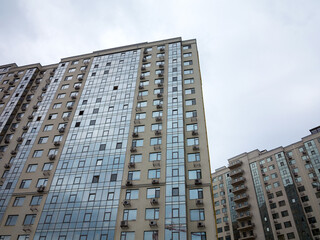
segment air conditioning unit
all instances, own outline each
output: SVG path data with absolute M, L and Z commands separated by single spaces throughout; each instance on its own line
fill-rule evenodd
M 43 170 L 43 175 L 46 176 L 50 176 L 50 170 L 45 170 L 44 172 Z
M 10 139 L 9 138 L 5 138 L 4 142 L 8 144 L 9 142 L 10 144 Z
M 139 89 L 141 90 L 145 88 L 144 87 L 143 85 L 139 85 Z
M 71 98 L 72 99 L 74 100 L 78 97 L 76 95 L 72 95 Z
M 157 116 L 159 117 L 156 117 L 156 121 L 158 122 L 162 121 L 162 117 L 161 116 Z
M 25 131 L 27 131 L 29 127 L 27 126 L 23 126 L 22 130 L 23 129 Z
M 31 231 L 31 226 L 29 225 L 27 225 L 23 227 L 23 231 L 27 233 L 30 233 Z
M 77 90 L 81 89 L 80 88 L 80 85 L 76 85 L 74 88 Z
M 74 108 L 72 107 L 74 106 L 71 105 L 67 106 L 67 108 L 68 110 L 72 110 Z
M 195 185 L 201 185 L 202 183 L 201 179 L 195 179 Z
M 153 166 L 156 167 L 160 167 L 160 161 L 158 160 L 154 161 L 153 162 Z
M 59 129 L 60 134 L 61 133 L 64 133 L 65 132 L 65 128 L 63 127 Z
M 149 220 L 149 225 L 150 227 L 154 227 L 157 226 L 157 221 L 153 220 L 151 220 L 150 222 Z
M 20 76 L 16 73 L 15 72 L 14 77 L 17 77 Z
M 133 185 L 132 180 L 127 180 L 126 182 L 126 186 L 132 186 Z
M 156 130 L 155 133 L 155 135 L 161 135 L 161 130 Z
M 202 206 L 203 204 L 203 200 L 201 199 L 197 199 L 196 202 L 197 207 L 198 206 Z
M 163 83 L 161 81 L 159 84 L 158 82 L 158 87 L 162 87 L 163 85 Z
M 47 87 L 43 87 L 42 90 L 44 92 L 48 91 L 47 90 Z
M 131 206 L 131 204 L 130 200 L 124 200 L 123 202 L 123 206 Z
M 160 68 L 164 68 L 164 65 L 162 64 L 159 65 Z
M 163 75 L 163 72 L 162 72 L 158 73 L 159 78 L 160 77 L 163 77 L 164 73 Z
M 63 121 L 69 121 L 69 117 L 63 117 Z
M 30 207 L 30 210 L 33 212 L 38 212 L 38 208 L 33 206 L 34 207 Z
M 121 221 L 120 226 L 122 228 L 128 228 L 128 221 Z
M 194 136 L 198 135 L 198 131 L 197 130 L 193 130 L 192 133 L 193 137 Z
M 202 222 L 198 222 L 197 225 L 198 228 L 204 228 L 205 226 L 206 225 Z
M 54 71 L 51 71 L 50 74 L 50 76 L 53 76 L 54 75 Z
M 140 79 L 142 80 L 145 79 L 145 75 L 140 75 Z
M 15 127 L 11 127 L 10 129 L 13 133 L 16 129 Z
M 148 60 L 145 58 L 143 58 L 142 61 L 145 62 Z
M 150 200 L 150 203 L 153 205 L 157 205 L 158 204 L 158 200 L 155 198 L 154 198 Z
M 82 75 L 81 77 L 78 77 L 78 81 L 82 81 L 83 79 Z
M 33 115 L 29 115 L 28 118 L 30 120 L 34 119 L 33 118 Z
M 55 160 L 56 155 L 55 154 L 51 154 L 50 156 L 49 154 L 49 160 Z
M 291 160 L 293 159 L 292 156 L 288 156 L 288 159 Z
M 162 109 L 162 104 L 158 104 L 157 107 L 157 109 Z
M 37 98 L 40 102 L 41 100 L 42 102 L 43 98 L 42 96 L 38 96 Z
M 147 67 L 143 66 L 141 68 L 142 71 L 146 70 L 146 68 Z
M 4 166 L 4 168 L 8 169 L 12 166 L 11 165 L 10 163 L 6 163 Z
M 159 180 L 157 179 L 153 179 L 152 182 L 152 184 L 159 184 Z
M 135 168 L 135 162 L 129 162 L 128 167 L 131 168 Z
M 61 141 L 60 143 L 60 141 L 55 141 L 54 144 L 54 146 L 60 146 Z
M 136 147 L 131 147 L 130 150 L 130 152 L 137 152 L 137 151 Z
M 193 145 L 193 150 L 198 151 L 199 150 L 199 146 L 195 145 L 194 147 Z
M 17 142 L 22 142 L 23 140 L 23 138 L 22 137 L 18 137 L 17 140 Z
M 137 132 L 133 132 L 132 135 L 132 137 L 138 137 L 139 135 Z
M 46 187 L 42 185 L 38 187 L 37 191 L 39 192 L 43 192 L 45 188 Z
M 11 153 L 11 155 L 16 155 L 17 153 L 17 151 L 16 150 L 12 150 Z

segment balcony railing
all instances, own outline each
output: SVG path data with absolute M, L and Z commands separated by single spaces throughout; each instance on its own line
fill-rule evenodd
M 238 167 L 242 165 L 242 161 L 240 160 L 235 160 L 237 161 L 230 162 L 228 166 L 229 169 L 232 169 Z
M 235 185 L 245 182 L 246 178 L 245 180 L 245 177 L 238 177 L 240 178 L 233 179 L 231 182 L 232 185 Z
M 253 217 L 251 216 L 253 215 L 249 212 L 242 212 L 244 213 L 237 214 L 236 219 L 239 220 L 243 220 L 249 218 Z
M 234 188 L 233 189 L 232 191 L 235 195 L 235 193 L 239 193 L 239 192 L 247 190 L 247 186 L 241 185 L 242 186 L 238 186 Z
M 244 169 L 237 169 L 230 172 L 230 177 L 235 177 L 239 175 L 242 175 L 244 171 L 242 170 Z
M 234 198 L 234 202 L 240 202 L 248 199 L 249 197 L 249 195 L 245 193 L 244 193 L 240 195 L 236 195 Z

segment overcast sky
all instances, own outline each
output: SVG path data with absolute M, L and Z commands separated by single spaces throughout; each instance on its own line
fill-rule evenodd
M 56 0 L 52 1 L 36 0 L 3 0 L 0 9 L 0 65 L 15 62 L 20 66 L 39 62 L 43 65 L 57 63 L 62 58 L 108 48 L 148 41 L 152 41 L 181 36 L 184 40 L 196 38 L 200 57 L 208 135 L 212 170 L 227 164 L 228 159 L 239 154 L 256 149 L 269 150 L 279 146 L 286 146 L 309 134 L 309 129 L 320 125 L 320 0 L 298 0 L 240 0 L 176 1 L 170 0 L 154 1 L 150 0 L 84 1 Z

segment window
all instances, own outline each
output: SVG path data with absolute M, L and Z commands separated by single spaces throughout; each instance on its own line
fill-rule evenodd
M 31 206 L 35 206 L 40 205 L 42 198 L 42 196 L 33 196 L 30 203 Z
M 190 146 L 199 145 L 199 139 L 197 138 L 188 138 L 187 141 L 187 146 Z
M 147 191 L 147 198 L 159 198 L 160 196 L 160 188 L 148 188 Z
M 71 219 L 71 216 L 73 215 L 69 214 L 65 214 L 64 216 L 63 223 L 70 223 Z
M 188 75 L 189 74 L 193 74 L 193 69 L 186 69 L 188 70 L 184 70 L 184 74 Z
M 86 222 L 90 222 L 92 214 L 93 213 L 85 213 L 83 221 Z
M 146 117 L 146 113 L 137 113 L 135 119 L 138 119 L 136 120 L 141 119 L 145 119 Z
M 189 192 L 189 198 L 192 199 L 203 199 L 203 189 L 201 188 L 197 188 L 199 189 L 190 189 Z
M 285 206 L 286 205 L 284 200 L 280 201 L 279 202 L 279 206 L 282 207 L 280 206 Z
M 149 161 L 160 161 L 161 159 L 161 152 L 156 152 L 154 153 L 150 153 L 149 156 Z
M 36 217 L 36 214 L 27 214 L 25 217 L 23 225 L 33 225 Z
M 186 118 L 197 117 L 197 111 L 195 110 L 193 111 L 187 111 L 186 114 Z
M 183 48 L 183 50 L 191 49 L 191 45 L 184 45 Z
M 152 230 L 154 231 L 144 231 L 144 240 L 158 239 L 158 231 L 156 230 Z
M 97 120 L 90 120 L 89 126 L 95 125 L 96 121 Z
M 189 131 L 193 131 L 198 130 L 198 126 L 195 122 L 195 124 L 187 124 L 186 128 L 188 132 Z
M 8 215 L 8 217 L 6 221 L 5 226 L 13 226 L 15 225 L 18 218 L 18 215 Z
M 179 196 L 179 188 L 172 188 L 172 196 Z
M 189 100 L 185 100 L 185 102 L 186 106 L 195 105 L 196 103 L 196 99 L 187 99 Z
M 128 180 L 140 180 L 140 171 L 129 171 L 128 174 Z
M 15 207 L 24 205 L 23 204 L 25 199 L 25 197 L 16 197 L 13 203 L 14 208 Z
M 62 104 L 63 103 L 55 103 L 52 108 L 55 109 L 61 108 Z
M 183 57 L 191 57 L 192 55 L 192 53 L 190 52 L 186 53 L 185 54 L 184 52 Z
M 130 158 L 130 162 L 141 162 L 142 160 L 142 155 L 140 154 L 134 154 L 136 155 L 131 155 Z
M 287 238 L 290 239 L 295 239 L 295 236 L 293 232 L 289 233 L 287 233 Z
M 139 147 L 143 146 L 143 139 L 136 139 L 132 140 L 132 147 Z
M 151 169 L 149 170 L 148 171 L 148 178 L 151 179 L 156 178 L 160 178 L 160 169 Z
M 289 215 L 288 211 L 282 211 L 281 213 L 282 217 L 284 217 L 289 216 Z
M 145 126 L 143 125 L 139 126 L 136 126 L 134 127 L 134 131 L 135 133 L 144 132 L 145 128 Z
M 64 93 L 59 94 L 57 95 L 57 99 L 61 99 L 65 97 L 67 95 Z
M 120 240 L 134 240 L 135 238 L 135 232 L 121 232 L 121 235 Z
M 38 140 L 38 144 L 43 144 L 47 143 L 48 139 L 48 137 L 40 137 L 39 142 Z
M 284 222 L 285 229 L 286 228 L 292 227 L 291 221 L 286 221 L 288 222 Z
M 184 61 L 184 66 L 186 66 L 193 65 L 193 61 L 191 60 L 187 61 Z
M 120 142 L 116 144 L 116 149 L 121 149 L 122 147 L 122 143 Z M 142 139 L 142 141 L 143 141 L 143 140 Z
M 139 190 L 137 189 L 133 189 L 131 190 L 126 190 L 126 194 L 125 199 L 129 200 L 138 199 L 139 199 Z
M 145 107 L 147 107 L 147 101 L 141 101 L 143 102 L 138 102 L 137 105 L 138 108 Z
M 44 129 L 42 130 L 45 131 L 51 131 L 53 129 L 53 125 L 45 125 Z
M 99 181 L 99 175 L 95 175 L 97 176 L 93 176 L 92 183 L 98 183 Z
M 190 217 L 191 221 L 202 221 L 206 218 L 205 217 L 204 209 L 194 209 L 190 210 Z
M 159 219 L 159 208 L 149 208 L 149 209 L 147 208 L 145 212 L 145 219 L 148 220 L 155 220 Z
M 195 88 L 188 88 L 190 89 L 185 89 L 185 93 L 186 95 L 189 94 L 194 94 L 195 92 Z
M 61 90 L 64 90 L 69 88 L 69 84 L 66 84 L 61 86 Z
M 188 161 L 189 162 L 200 161 L 200 153 L 191 153 L 187 155 Z
M 188 171 L 188 175 L 190 180 L 195 179 L 201 179 L 201 170 L 199 169 L 195 170 L 190 170 Z
M 38 158 L 42 156 L 43 152 L 43 150 L 35 150 L 33 154 L 34 159 L 35 158 Z
M 48 181 L 48 179 L 44 178 L 40 178 L 40 180 L 39 178 L 36 186 L 38 187 L 42 186 L 46 186 Z
M 137 210 L 135 209 L 125 209 L 123 213 L 123 220 L 129 221 L 136 220 L 137 212 Z
M 160 145 L 162 141 L 161 137 L 155 137 L 150 139 L 150 144 L 151 146 L 156 145 Z
M 155 111 L 152 113 L 152 117 L 155 118 L 157 117 L 161 117 L 163 112 L 161 111 Z

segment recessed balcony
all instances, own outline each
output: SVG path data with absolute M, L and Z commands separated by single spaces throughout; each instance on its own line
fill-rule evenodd
M 239 221 L 247 219 L 252 217 L 252 214 L 249 212 L 242 212 L 244 213 L 239 213 L 236 217 L 237 220 Z
M 241 185 L 239 186 L 238 186 L 234 188 L 233 188 L 232 192 L 235 194 L 242 192 L 242 191 L 246 191 L 247 190 L 247 186 Z
M 228 166 L 229 169 L 233 169 L 241 166 L 242 165 L 242 161 L 240 160 L 235 160 L 237 161 L 230 162 Z
M 248 230 L 254 228 L 255 224 L 253 223 L 243 226 L 239 226 L 237 229 L 238 231 L 243 230 L 241 231 Z
M 230 177 L 234 178 L 234 177 L 242 175 L 244 171 L 242 170 L 244 169 L 237 169 L 230 172 Z
M 233 179 L 231 182 L 232 185 L 237 185 L 245 182 L 246 178 L 245 180 L 245 177 L 238 177 L 240 178 Z
M 256 234 L 255 234 L 248 236 L 239 238 L 239 240 L 247 240 L 256 239 Z
M 245 194 L 237 195 L 234 197 L 234 202 L 240 202 L 245 201 L 249 198 L 248 194 L 244 193 Z
M 250 208 L 250 204 L 246 202 L 247 203 L 239 204 L 235 207 L 236 212 L 237 211 L 241 211 L 246 210 Z

